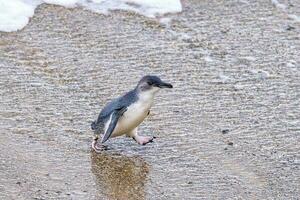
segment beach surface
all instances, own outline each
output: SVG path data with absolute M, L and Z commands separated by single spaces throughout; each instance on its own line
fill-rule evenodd
M 38 6 L 28 25 L 20 31 L 8 33 L 0 32 L 0 199 L 104 199 L 291 199 L 299 199 L 300 195 L 300 24 L 296 17 L 300 15 L 300 0 L 281 1 L 285 8 L 274 1 L 252 0 L 230 0 L 226 1 L 208 0 L 183 0 L 181 13 L 167 15 L 158 19 L 146 17 L 132 12 L 116 11 L 104 15 L 81 8 L 73 8 L 44 4 Z M 139 134 L 158 137 L 155 142 L 141 147 L 131 139 L 123 137 L 110 139 L 107 144 L 111 150 L 98 154 L 92 152 L 90 147 L 93 134 L 89 126 L 107 102 L 134 87 L 139 79 L 146 74 L 154 74 L 173 84 L 174 89 L 160 91 L 149 116 L 139 128 Z

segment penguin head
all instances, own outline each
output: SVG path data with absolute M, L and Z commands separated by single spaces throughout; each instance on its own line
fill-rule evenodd
M 155 93 L 159 91 L 160 89 L 165 88 L 172 88 L 174 87 L 170 84 L 163 81 L 158 77 L 157 76 L 147 75 L 148 76 L 144 76 L 138 83 L 137 87 L 140 92 Z

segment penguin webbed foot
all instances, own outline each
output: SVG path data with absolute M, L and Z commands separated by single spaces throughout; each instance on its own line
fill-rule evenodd
M 147 136 L 137 136 L 133 138 L 138 144 L 142 145 L 146 145 L 146 144 L 154 142 L 155 137 L 156 138 L 155 136 L 151 137 Z
M 96 136 L 93 140 L 92 145 L 92 149 L 97 153 L 101 153 L 103 151 L 108 150 L 108 147 L 102 144 L 98 145 L 98 139 L 100 139 Z

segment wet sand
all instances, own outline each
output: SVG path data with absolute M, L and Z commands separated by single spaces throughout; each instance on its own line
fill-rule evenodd
M 0 199 L 299 199 L 300 193 L 300 55 L 300 24 L 287 16 L 291 14 L 300 15 L 298 7 L 300 1 L 289 1 L 288 8 L 284 11 L 277 8 L 268 1 L 183 1 L 183 12 L 173 17 L 173 22 L 167 27 L 155 21 L 133 13 L 115 12 L 107 16 L 90 12 L 79 8 L 69 9 L 57 6 L 40 5 L 30 22 L 23 30 L 13 33 L 0 33 L 0 147 Z M 154 143 L 140 147 L 131 138 L 110 139 L 107 143 L 111 149 L 101 154 L 90 152 L 91 137 L 90 122 L 96 118 L 103 105 L 109 100 L 134 87 L 137 81 L 145 74 L 157 74 L 174 85 L 174 89 L 159 92 L 149 118 L 139 128 L 139 134 L 158 136 Z

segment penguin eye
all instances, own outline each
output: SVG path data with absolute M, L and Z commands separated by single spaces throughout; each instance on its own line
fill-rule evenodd
M 147 81 L 148 86 L 149 85 L 152 85 L 153 83 L 149 81 Z

